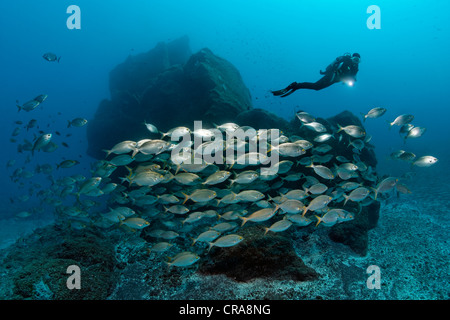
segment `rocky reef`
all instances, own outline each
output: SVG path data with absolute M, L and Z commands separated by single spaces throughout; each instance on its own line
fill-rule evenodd
M 144 121 L 154 124 L 163 132 L 178 126 L 192 127 L 194 120 L 202 120 L 205 126 L 220 122 L 230 122 L 235 120 L 241 112 L 251 109 L 251 93 L 245 85 L 239 72 L 231 63 L 205 48 L 191 55 L 188 38 L 183 37 L 167 44 L 162 42 L 149 52 L 129 57 L 110 72 L 110 89 L 111 99 L 101 101 L 94 118 L 88 125 L 88 154 L 97 158 L 103 158 L 102 149 L 106 149 L 120 141 L 132 139 L 139 140 L 148 137 L 149 133 L 144 125 Z
M 306 265 L 296 253 L 294 249 L 292 241 L 289 235 L 275 234 L 270 234 L 264 235 L 264 229 L 260 226 L 251 226 L 253 227 L 243 228 L 240 233 L 245 239 L 239 246 L 232 247 L 227 250 L 221 250 L 214 247 L 209 254 L 209 258 L 202 263 L 198 271 L 203 274 L 224 274 L 235 281 L 244 282 L 256 279 L 256 278 L 278 280 L 312 281 L 319 277 L 316 271 Z
M 57 224 L 39 230 L 16 244 L 2 259 L 10 283 L 8 297 L 14 299 L 135 299 L 212 298 L 204 293 L 212 290 L 214 283 L 220 284 L 225 276 L 226 282 L 285 281 L 304 283 L 317 281 L 322 275 L 322 270 L 314 270 L 309 264 L 311 256 L 299 256 L 299 249 L 307 243 L 310 248 L 330 245 L 324 237 L 336 247 L 344 245 L 347 251 L 360 256 L 367 255 L 369 242 L 368 231 L 376 226 L 380 209 L 379 201 L 366 206 L 350 201 L 345 208 L 356 213 L 354 220 L 337 224 L 329 228 L 312 224 L 300 230 L 291 229 L 280 234 L 270 232 L 264 235 L 263 223 L 239 229 L 245 240 L 237 246 L 226 248 L 213 248 L 199 264 L 186 268 L 168 268 L 162 260 L 148 253 L 149 244 L 155 240 L 144 230 L 129 234 L 120 229 L 104 230 L 88 227 L 81 230 L 72 229 L 68 224 Z M 195 53 L 191 52 L 188 37 L 183 37 L 169 43 L 159 43 L 149 52 L 129 57 L 111 71 L 109 80 L 110 98 L 102 101 L 88 127 L 89 155 L 99 159 L 106 158 L 103 151 L 124 140 L 137 140 L 152 137 L 143 122 L 151 123 L 164 132 L 178 126 L 192 127 L 194 120 L 202 120 L 204 128 L 227 122 L 257 128 L 277 128 L 312 142 L 317 133 L 303 126 L 298 118 L 287 121 L 263 109 L 253 107 L 249 89 L 245 85 L 239 72 L 231 63 L 205 48 Z M 328 132 L 336 132 L 339 126 L 354 125 L 364 127 L 359 119 L 347 110 L 329 118 L 316 120 L 325 126 Z M 65 286 L 67 266 L 76 264 L 82 268 L 84 283 L 81 290 L 71 291 Z M 336 154 L 353 159 L 352 139 L 346 135 L 326 141 Z M 374 168 L 378 165 L 372 145 L 368 142 L 358 154 L 360 161 Z M 298 181 L 279 181 L 288 189 L 299 189 Z M 297 171 L 308 175 L 313 169 L 297 165 Z M 275 289 L 256 298 L 278 297 Z M 228 294 L 224 293 L 213 298 L 233 298 Z M 270 197 L 278 196 L 278 191 L 269 190 Z M 172 242 L 182 248 L 183 243 L 176 239 Z M 326 165 L 330 167 L 337 163 L 334 159 Z M 170 294 L 158 288 L 170 288 Z M 290 297 L 299 298 L 298 294 L 293 292 Z
M 92 229 L 74 230 L 69 226 L 51 225 L 40 229 L 35 230 L 33 234 L 20 239 L 10 247 L 2 252 L 5 255 L 0 258 L 4 280 L 9 282 L 5 285 L 0 285 L 1 289 L 10 288 L 7 292 L 1 290 L 5 299 L 60 300 L 104 300 L 112 293 L 118 278 L 114 247 L 114 237 L 110 238 L 97 230 Z M 71 264 L 80 267 L 82 280 L 80 289 L 69 290 L 66 283 L 70 275 L 66 271 Z

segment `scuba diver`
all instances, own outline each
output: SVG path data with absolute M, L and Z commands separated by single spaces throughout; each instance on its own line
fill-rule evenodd
M 352 87 L 356 79 L 356 75 L 358 71 L 358 65 L 361 59 L 360 54 L 356 53 L 351 54 L 346 52 L 343 56 L 338 57 L 327 67 L 325 71 L 320 70 L 320 74 L 324 76 L 315 83 L 305 82 L 300 83 L 294 82 L 284 89 L 273 91 L 272 92 L 274 96 L 286 97 L 299 89 L 305 89 L 320 90 L 330 86 L 335 83 L 342 81 Z

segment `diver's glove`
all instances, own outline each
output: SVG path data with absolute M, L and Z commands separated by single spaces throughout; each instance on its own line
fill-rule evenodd
M 278 96 L 285 97 L 293 93 L 294 92 L 298 89 L 298 83 L 296 82 L 294 82 L 285 88 L 280 90 L 272 91 L 272 93 L 274 96 Z

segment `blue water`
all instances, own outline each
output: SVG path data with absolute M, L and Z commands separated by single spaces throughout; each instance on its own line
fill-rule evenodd
M 13 170 L 22 166 L 31 171 L 39 164 L 55 164 L 65 159 L 79 160 L 80 165 L 64 171 L 64 175 L 79 173 L 89 175 L 90 163 L 95 161 L 86 154 L 87 145 L 86 128 L 66 128 L 68 120 L 78 117 L 92 119 L 100 101 L 109 97 L 109 71 L 131 55 L 149 51 L 160 41 L 169 41 L 188 34 L 193 53 L 207 47 L 236 66 L 251 93 L 254 107 L 266 109 L 290 121 L 297 106 L 316 116 L 327 118 L 347 109 L 358 116 L 376 106 L 387 108 L 387 112 L 381 119 L 368 119 L 364 125 L 374 144 L 379 163 L 378 172 L 400 176 L 405 170 L 401 164 L 388 159 L 390 152 L 403 148 L 420 155 L 433 155 L 440 161 L 428 171 L 431 176 L 448 171 L 450 134 L 449 117 L 450 32 L 448 22 L 449 2 L 445 0 L 423 1 L 305 1 L 293 0 L 271 1 L 266 0 L 188 1 L 127 1 L 47 0 L 37 1 L 0 1 L 1 113 L 0 126 L 2 153 L 0 164 L 0 201 L 2 208 L 0 219 L 12 217 L 15 213 L 41 205 L 35 196 L 23 203 L 16 198 L 27 192 L 33 182 L 48 187 L 49 183 L 44 174 L 37 174 L 22 187 L 10 180 Z M 302 90 L 282 99 L 271 95 L 270 90 L 280 89 L 292 82 L 313 81 L 320 79 L 319 70 L 324 70 L 331 61 L 346 52 L 359 52 L 362 58 L 356 83 L 352 88 L 339 83 L 318 92 Z M 26 153 L 17 153 L 17 144 L 9 141 L 17 119 L 26 123 L 32 118 L 37 119 L 42 131 L 61 131 L 61 136 L 54 135 L 55 142 L 68 144 L 68 148 L 61 146 L 53 153 L 38 152 L 29 163 L 25 163 Z M 414 114 L 413 124 L 428 128 L 424 136 L 404 143 L 398 134 L 398 126 L 389 131 L 386 122 L 403 113 Z M 50 97 L 33 112 L 17 112 L 16 100 L 23 103 L 42 93 Z M 69 30 L 66 25 L 68 5 L 78 5 L 81 10 L 81 30 Z M 373 3 L 381 8 L 381 29 L 369 29 L 366 22 L 370 15 L 365 11 Z M 59 63 L 44 61 L 42 55 L 50 51 L 62 57 Z M 20 144 L 24 139 L 33 140 L 22 126 L 21 133 L 16 137 Z M 6 168 L 6 161 L 17 160 L 13 168 Z M 45 211 L 42 215 L 46 218 L 53 213 Z

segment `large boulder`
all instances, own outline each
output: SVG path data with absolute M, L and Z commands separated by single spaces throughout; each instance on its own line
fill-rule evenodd
M 190 53 L 188 39 L 184 37 L 170 43 L 160 43 L 153 49 L 146 53 L 130 57 L 110 72 L 110 85 L 111 99 L 101 101 L 93 120 L 88 123 L 88 154 L 100 159 L 105 155 L 101 150 L 106 149 L 123 140 L 137 140 L 149 137 L 149 133 L 144 125 L 144 121 L 154 124 L 160 130 L 164 132 L 176 126 L 186 126 L 192 129 L 194 121 L 202 119 L 204 128 L 217 123 L 233 121 L 239 113 L 251 109 L 251 98 L 249 90 L 245 85 L 239 72 L 230 62 L 217 56 L 206 48 L 194 54 Z
M 297 254 L 294 249 L 292 240 L 288 237 L 275 233 L 270 233 L 264 236 L 264 229 L 260 226 L 253 226 L 240 229 L 240 233 L 245 239 L 236 246 L 228 248 L 213 248 L 206 259 L 201 263 L 198 271 L 202 274 L 223 274 L 239 282 L 247 282 L 257 278 L 273 279 L 280 280 L 308 281 L 317 280 L 320 276 L 315 270 L 307 266 Z
M 242 112 L 236 117 L 235 121 L 238 125 L 243 126 L 250 126 L 256 129 L 268 129 L 275 128 L 279 129 L 284 132 L 289 129 L 289 122 L 266 110 L 258 108 L 247 110 Z

